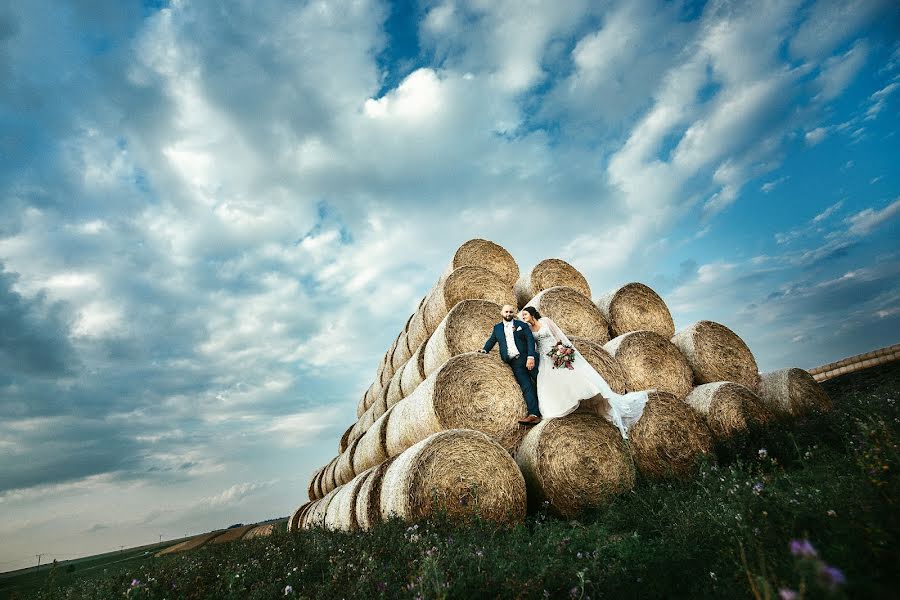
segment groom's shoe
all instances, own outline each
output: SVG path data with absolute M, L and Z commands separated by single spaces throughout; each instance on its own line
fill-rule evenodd
M 531 425 L 538 424 L 541 420 L 541 418 L 535 415 L 528 415 L 528 416 L 518 421 L 520 424 Z

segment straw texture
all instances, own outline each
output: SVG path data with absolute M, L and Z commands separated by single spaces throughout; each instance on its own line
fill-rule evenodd
M 617 360 L 606 351 L 602 345 L 589 339 L 569 336 L 570 340 L 578 351 L 585 359 L 603 378 L 614 392 L 624 394 L 627 390 L 627 382 L 624 370 Z
M 460 301 L 470 299 L 479 299 L 488 300 L 501 305 L 515 303 L 515 298 L 510 285 L 501 281 L 495 273 L 484 268 L 472 266 L 465 266 L 455 270 L 445 277 L 441 279 L 429 295 L 424 305 L 424 315 L 426 327 L 429 332 L 433 332 L 449 311 Z
M 424 357 L 426 344 L 421 344 L 404 367 L 401 379 L 401 392 L 403 397 L 410 395 L 426 377 L 424 369 Z
M 442 509 L 450 518 L 460 518 L 477 514 L 484 518 L 502 522 L 514 522 L 523 520 L 526 512 L 526 489 L 522 474 L 508 452 L 487 435 L 473 430 L 453 429 L 436 433 L 419 442 L 398 456 L 387 469 L 382 482 L 380 504 L 383 519 L 394 515 L 406 520 L 416 520 L 428 517 Z
M 271 523 L 259 525 L 247 532 L 243 539 L 247 540 L 270 536 L 274 533 L 275 525 Z
M 404 396 L 402 391 L 401 382 L 403 371 L 403 367 L 401 369 L 395 372 L 389 383 L 385 397 L 385 402 L 384 409 L 388 408 L 401 400 Z
M 358 527 L 364 531 L 381 522 L 381 503 L 382 483 L 384 475 L 395 459 L 388 459 L 364 474 L 356 498 L 355 509 Z
M 609 341 L 608 324 L 600 311 L 589 298 L 573 288 L 558 286 L 541 291 L 527 302 L 525 306 L 533 306 L 544 316 L 551 318 L 568 337 L 574 336 L 585 338 L 603 344 Z
M 329 505 L 337 494 L 338 490 L 334 489 L 327 494 L 321 499 L 314 502 L 303 519 L 303 528 L 310 529 L 308 528 L 324 527 L 327 510 Z
M 455 305 L 444 318 L 430 338 L 425 348 L 423 362 L 425 376 L 429 375 L 454 356 L 468 352 L 475 352 L 482 348 L 492 331 L 493 327 L 500 319 L 501 305 L 485 300 L 463 300 Z
M 515 284 L 515 294 L 519 308 L 523 308 L 529 301 L 543 291 L 553 287 L 563 286 L 574 289 L 589 299 L 591 295 L 590 288 L 584 276 L 568 263 L 560 259 L 550 258 L 540 262 L 528 272 L 524 274 Z
M 416 311 L 412 316 L 407 332 L 408 337 L 407 340 L 408 344 L 411 349 L 417 348 L 423 344 L 427 339 L 429 335 L 429 331 L 426 325 L 425 320 L 424 304 L 427 299 L 427 296 L 422 299 Z
M 391 362 L 393 374 L 396 374 L 403 366 L 410 357 L 411 353 L 408 343 L 408 335 L 406 332 L 402 332 L 398 338 L 397 344 L 392 355 Z
M 484 239 L 473 239 L 466 242 L 459 247 L 444 272 L 444 277 L 460 267 L 469 266 L 474 266 L 488 269 L 496 274 L 500 282 L 511 288 L 519 278 L 519 267 L 510 253 L 502 247 L 495 243 Z
M 327 512 L 325 524 L 326 528 L 348 531 L 352 531 L 358 529 L 358 523 L 355 508 L 360 487 L 369 472 L 367 471 L 355 477 L 341 488 L 341 491 L 332 502 Z
M 684 400 L 688 405 L 704 417 L 714 436 L 718 439 L 725 439 L 752 426 L 765 425 L 771 421 L 775 416 L 758 395 L 748 388 L 738 383 L 722 381 L 700 385 L 694 388 Z
M 694 474 L 698 458 L 702 455 L 712 453 L 713 437 L 703 418 L 685 403 L 669 393 L 651 392 L 642 416 L 632 428 L 629 435 L 632 452 L 638 470 L 646 477 L 656 479 L 672 477 L 687 478 Z
M 631 282 L 596 299 L 595 303 L 609 324 L 611 336 L 615 337 L 632 331 L 647 330 L 654 331 L 669 340 L 675 333 L 674 323 L 670 312 L 664 301 L 654 290 L 642 283 Z
M 445 429 L 462 428 L 479 430 L 489 435 L 510 451 L 517 446 L 524 432 L 517 420 L 526 415 L 526 408 L 521 390 L 508 366 L 487 355 L 478 353 L 466 353 L 452 358 L 432 374 L 409 396 L 394 406 L 387 427 L 387 448 L 389 456 L 394 456 L 434 433 Z
M 516 460 L 526 481 L 530 504 L 537 506 L 546 501 L 555 512 L 563 516 L 573 516 L 586 507 L 604 504 L 615 495 L 632 489 L 636 478 L 634 465 L 625 443 L 617 429 L 597 415 L 580 413 L 574 413 L 561 418 L 544 420 L 529 430 L 516 453 Z
M 354 473 L 358 474 L 381 463 L 389 457 L 386 442 L 387 426 L 395 409 L 393 406 L 367 430 L 360 440 L 353 458 Z
M 349 437 L 353 429 L 353 425 L 350 425 L 345 431 L 342 435 L 339 442 L 339 453 L 343 453 L 347 448 L 351 442 L 350 443 Z
M 681 400 L 692 390 L 692 372 L 686 360 L 674 344 L 660 335 L 651 331 L 636 331 L 621 335 L 604 345 L 604 349 L 617 360 L 625 374 L 628 392 L 653 389 L 673 394 Z
M 315 500 L 319 498 L 317 487 L 317 482 L 318 478 L 321 474 L 322 468 L 320 468 L 313 472 L 308 485 L 308 496 L 310 500 Z
M 754 391 L 758 391 L 758 368 L 755 358 L 741 338 L 726 326 L 710 321 L 701 320 L 692 324 L 676 334 L 672 340 L 684 356 L 692 369 L 694 380 L 697 384 L 710 383 L 718 381 L 730 381 L 738 383 Z
M 760 375 L 759 395 L 763 400 L 778 416 L 799 416 L 810 412 L 831 410 L 832 404 L 831 400 L 823 389 L 807 371 L 797 368 L 788 368 Z

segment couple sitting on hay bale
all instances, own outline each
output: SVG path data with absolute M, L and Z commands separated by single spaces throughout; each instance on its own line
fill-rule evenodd
M 495 325 L 491 335 L 480 352 L 489 353 L 495 344 L 499 344 L 500 358 L 510 366 L 523 393 L 529 414 L 518 422 L 528 425 L 539 423 L 541 419 L 562 417 L 576 410 L 583 400 L 599 400 L 599 413 L 617 427 L 626 440 L 628 430 L 641 416 L 648 398 L 648 391 L 633 392 L 622 395 L 615 393 L 603 378 L 583 357 L 556 324 L 549 317 L 543 317 L 533 306 L 526 306 L 519 314 L 521 320 L 515 318 L 516 306 L 504 305 L 501 310 L 502 321 Z M 541 357 L 550 358 L 541 364 Z

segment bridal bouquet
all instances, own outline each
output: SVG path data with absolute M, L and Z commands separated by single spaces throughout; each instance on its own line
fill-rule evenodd
M 547 354 L 553 362 L 553 368 L 564 368 L 572 370 L 574 367 L 575 350 L 572 346 L 568 346 L 563 344 L 558 344 L 551 349 Z

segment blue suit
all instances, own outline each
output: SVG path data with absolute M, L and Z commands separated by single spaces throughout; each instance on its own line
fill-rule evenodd
M 490 352 L 495 344 L 499 344 L 500 358 L 512 368 L 515 377 L 522 390 L 529 413 L 540 417 L 535 381 L 540 359 L 536 352 L 535 343 L 530 327 L 522 321 L 513 319 L 513 337 L 518 355 L 512 359 L 508 358 L 510 353 L 507 345 L 503 322 L 498 323 L 494 327 L 491 335 L 484 345 L 483 352 Z M 534 358 L 535 362 L 534 368 L 530 371 L 526 368 L 526 361 L 528 357 Z

